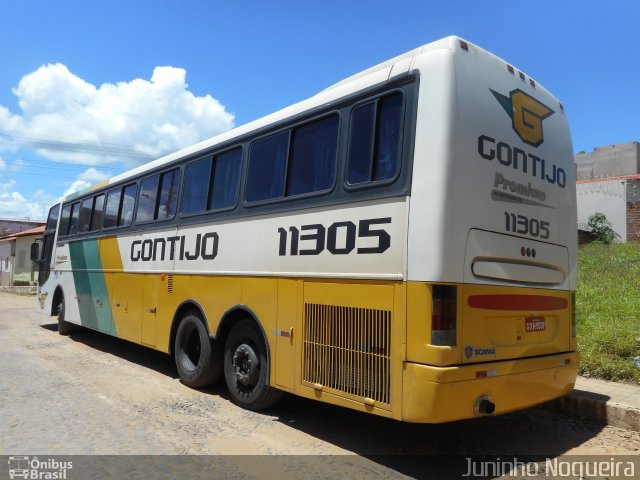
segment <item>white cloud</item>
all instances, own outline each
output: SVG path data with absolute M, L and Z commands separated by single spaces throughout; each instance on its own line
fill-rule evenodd
M 61 201 L 64 196 L 92 186 L 113 176 L 112 172 L 101 172 L 92 167 L 77 176 L 75 180 L 66 184 L 67 190 L 59 197 L 40 188 L 27 197 L 18 191 L 12 191 L 17 184 L 16 180 L 12 179 L 0 182 L 0 217 L 7 218 L 29 218 L 33 220 L 43 220 L 51 206 Z M 22 167 L 21 162 L 15 162 L 9 166 L 0 156 L 0 178 L 4 172 L 9 172 Z
M 25 167 L 25 162 L 21 159 L 19 159 L 15 161 L 9 167 L 9 171 L 13 173 L 19 172 L 21 170 Z
M 68 184 L 68 187 L 62 196 L 66 196 L 70 194 L 90 187 L 95 184 L 105 180 L 113 176 L 110 172 L 99 172 L 94 168 L 90 168 L 78 176 L 76 180 Z
M 140 164 L 154 157 L 180 149 L 234 127 L 234 116 L 217 100 L 209 95 L 198 97 L 188 90 L 185 70 L 171 66 L 155 67 L 150 80 L 136 78 L 128 82 L 108 83 L 95 86 L 72 73 L 65 65 L 58 63 L 43 66 L 23 77 L 13 92 L 18 98 L 21 113 L 15 114 L 0 105 L 0 130 L 11 134 L 10 141 L 0 142 L 0 148 L 15 148 L 16 143 L 35 149 L 42 157 L 59 161 L 103 165 L 125 160 L 134 165 Z M 98 151 L 108 154 L 102 156 Z
M 24 168 L 25 162 L 21 159 L 15 160 L 12 164 L 8 164 L 1 156 L 0 159 L 0 177 L 5 173 L 9 172 L 10 173 L 14 173 L 18 172 Z
M 48 194 L 42 190 L 38 190 L 29 198 L 25 198 L 20 192 L 0 192 L 0 211 L 2 217 L 11 218 L 28 218 L 32 220 L 42 220 L 45 218 L 49 208 L 57 202 L 56 198 Z
M 16 182 L 15 180 L 9 180 L 9 181 L 4 183 L 0 183 L 0 191 L 2 191 L 9 190 L 15 186 Z

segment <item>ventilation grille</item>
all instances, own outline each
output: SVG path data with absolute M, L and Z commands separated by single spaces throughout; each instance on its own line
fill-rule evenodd
M 304 359 L 303 380 L 312 384 L 320 384 L 326 392 L 333 390 L 347 396 L 371 399 L 390 407 L 390 373 L 391 311 L 305 303 Z
M 167 289 L 168 293 L 173 293 L 173 275 L 168 275 L 167 278 Z

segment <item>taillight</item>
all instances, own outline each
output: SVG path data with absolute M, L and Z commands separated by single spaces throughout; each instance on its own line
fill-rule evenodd
M 572 338 L 576 338 L 576 332 L 577 328 L 576 323 L 576 299 L 575 292 L 571 294 L 571 305 L 572 303 L 571 312 L 571 332 Z
M 431 344 L 443 346 L 456 346 L 456 287 L 447 285 L 433 285 L 432 290 L 432 319 Z

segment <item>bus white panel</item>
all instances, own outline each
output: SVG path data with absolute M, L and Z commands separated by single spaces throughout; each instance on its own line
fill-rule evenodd
M 371 201 L 328 209 L 324 207 L 305 210 L 298 213 L 272 215 L 181 227 L 176 231 L 159 231 L 120 237 L 118 242 L 124 270 L 130 272 L 164 272 L 230 275 L 307 276 L 405 279 L 406 210 L 406 198 Z

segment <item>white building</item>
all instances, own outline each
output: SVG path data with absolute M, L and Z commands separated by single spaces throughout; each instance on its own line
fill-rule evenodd
M 36 283 L 38 278 L 38 272 L 37 265 L 31 261 L 30 254 L 31 245 L 37 238 L 41 238 L 45 228 L 43 224 L 42 226 L 0 237 L 0 286 L 27 285 Z

